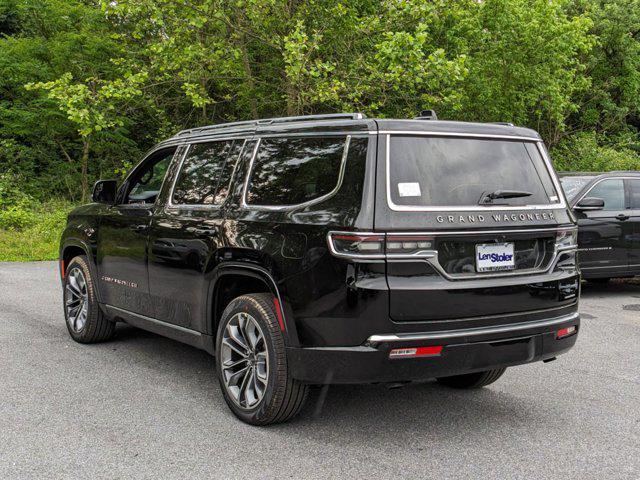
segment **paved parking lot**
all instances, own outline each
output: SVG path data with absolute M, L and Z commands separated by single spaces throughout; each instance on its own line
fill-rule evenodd
M 640 479 L 640 284 L 617 282 L 610 285 L 585 288 L 582 301 L 583 327 L 575 350 L 553 362 L 512 368 L 492 387 L 472 392 L 451 391 L 431 382 L 391 391 L 381 386 L 331 387 L 322 406 L 316 391 L 301 418 L 289 424 L 259 429 L 242 424 L 228 411 L 215 381 L 211 357 L 201 351 L 124 325 L 120 326 L 114 342 L 84 347 L 71 341 L 64 326 L 56 265 L 52 262 L 20 264 L 0 263 L 0 479 L 25 478 L 483 478 Z

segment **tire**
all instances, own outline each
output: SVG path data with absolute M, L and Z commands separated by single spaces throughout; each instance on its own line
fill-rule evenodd
M 216 360 L 216 370 L 225 401 L 234 414 L 243 422 L 253 425 L 266 425 L 285 422 L 297 415 L 304 405 L 309 387 L 292 378 L 288 371 L 285 343 L 274 308 L 273 295 L 260 293 L 240 296 L 230 302 L 223 312 L 217 331 L 215 356 Z
M 63 306 L 67 328 L 71 337 L 78 343 L 96 343 L 112 339 L 115 329 L 115 323 L 108 319 L 101 310 L 97 301 L 95 286 L 86 257 L 78 256 L 71 260 L 67 266 L 65 273 L 63 292 Z
M 612 279 L 608 278 L 592 278 L 590 279 L 586 279 L 587 282 L 593 284 L 606 284 Z
M 438 382 L 446 386 L 458 389 L 477 389 L 488 385 L 499 379 L 505 372 L 506 368 L 499 368 L 501 369 L 490 370 L 460 375 L 436 378 Z

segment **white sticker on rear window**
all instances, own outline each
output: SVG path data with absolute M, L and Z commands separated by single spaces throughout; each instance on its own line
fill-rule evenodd
M 420 197 L 421 193 L 420 184 L 416 182 L 409 183 L 398 183 L 398 189 L 400 197 Z

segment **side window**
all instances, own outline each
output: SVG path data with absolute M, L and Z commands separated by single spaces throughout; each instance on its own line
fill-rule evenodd
M 621 179 L 609 179 L 600 182 L 591 189 L 586 195 L 586 197 L 594 197 L 603 199 L 605 203 L 604 210 L 623 210 L 625 207 L 625 202 L 624 181 Z
M 628 180 L 630 189 L 630 205 L 632 209 L 640 209 L 640 179 L 634 180 Z
M 175 152 L 176 148 L 172 148 L 154 153 L 134 175 L 130 181 L 130 188 L 123 203 L 136 204 L 153 204 L 155 201 L 161 188 L 167 171 Z
M 246 195 L 247 205 L 283 206 L 300 204 L 323 196 L 335 189 L 338 183 L 343 156 L 347 147 L 346 137 L 307 137 L 303 138 L 265 138 L 261 140 L 252 169 Z
M 190 148 L 184 161 L 175 184 L 172 200 L 173 204 L 204 205 L 218 205 L 223 203 L 229 192 L 231 176 L 243 144 L 245 140 L 228 140 L 194 144 Z

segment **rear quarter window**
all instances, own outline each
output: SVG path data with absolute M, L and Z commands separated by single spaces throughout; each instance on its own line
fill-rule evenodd
M 261 139 L 251 170 L 245 198 L 247 205 L 268 206 L 294 206 L 318 199 L 332 192 L 338 187 L 344 156 L 348 148 L 349 142 L 347 136 L 333 137 L 268 138 Z

